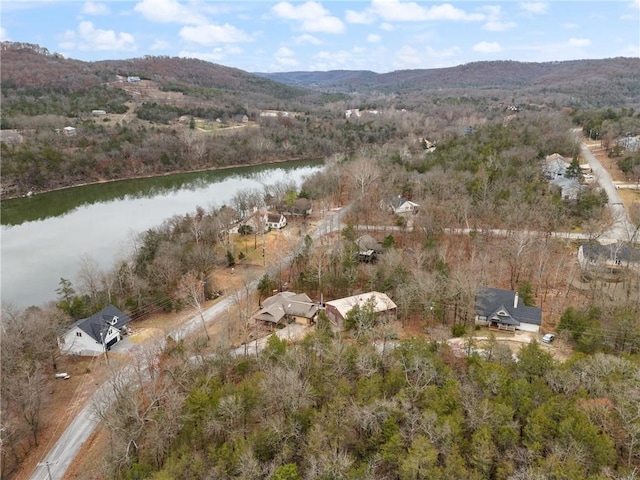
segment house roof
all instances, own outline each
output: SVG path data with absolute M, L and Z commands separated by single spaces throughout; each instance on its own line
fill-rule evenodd
M 531 307 L 525 306 L 522 298 L 517 297 L 517 292 L 509 290 L 504 290 L 486 287 L 479 290 L 476 295 L 475 304 L 476 313 L 486 317 L 490 321 L 495 321 L 504 324 L 517 326 L 521 323 L 525 323 L 537 325 L 541 325 L 542 315 L 541 309 L 537 307 Z
M 406 204 L 408 204 L 411 206 L 416 207 L 420 206 L 416 203 L 411 201 L 406 198 L 399 195 L 398 196 L 394 196 L 389 198 L 389 204 L 395 209 L 397 209 Z
M 125 325 L 131 321 L 130 317 L 113 305 L 109 305 L 90 317 L 79 320 L 70 325 L 69 330 L 73 329 L 77 327 L 100 343 L 101 340 L 101 333 L 105 332 L 105 327 L 110 326 L 120 329 Z
M 326 302 L 326 305 L 329 305 L 335 308 L 340 314 L 344 318 L 351 309 L 358 305 L 362 307 L 366 302 L 372 298 L 374 298 L 374 313 L 378 313 L 397 308 L 397 306 L 386 294 L 374 291 Z
M 275 303 L 263 308 L 253 317 L 256 319 L 273 323 L 278 323 L 285 317 L 285 313 L 283 305 L 279 303 Z
M 361 236 L 356 239 L 356 244 L 360 252 L 366 252 L 372 250 L 378 253 L 383 252 L 383 248 L 381 243 L 371 236 L 367 234 Z
M 280 223 L 284 217 L 282 214 L 278 214 L 270 213 L 267 216 L 267 221 L 270 223 Z
M 293 292 L 280 292 L 275 295 L 269 297 L 262 302 L 262 309 L 253 317 L 256 319 L 276 323 L 280 322 L 286 315 L 290 315 L 307 318 L 314 318 L 318 311 L 318 306 L 312 302 L 310 298 L 304 293 L 297 294 Z
M 595 242 L 582 244 L 581 246 L 584 257 L 590 261 L 595 262 L 599 260 L 606 261 L 615 261 L 636 263 L 640 263 L 640 248 L 631 248 L 628 244 L 620 242 L 605 245 Z

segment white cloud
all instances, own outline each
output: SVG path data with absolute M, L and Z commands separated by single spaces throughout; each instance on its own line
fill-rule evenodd
M 545 2 L 524 2 L 519 5 L 521 9 L 530 14 L 542 14 L 546 13 L 549 5 Z
M 502 19 L 502 11 L 501 6 L 485 6 L 480 8 L 481 11 L 485 12 L 486 17 L 485 24 L 482 26 L 484 30 L 500 32 L 501 31 L 505 31 L 514 28 L 516 25 L 516 23 L 511 21 L 506 21 Z
M 208 52 L 198 52 L 182 51 L 177 55 L 183 58 L 196 58 L 207 61 L 215 62 L 219 62 L 230 56 L 238 55 L 243 53 L 243 49 L 235 45 L 222 45 L 224 46 L 217 47 Z
M 295 58 L 295 52 L 290 49 L 286 47 L 282 46 L 274 53 L 274 58 L 278 66 L 285 66 L 289 67 L 298 65 L 298 61 Z
M 395 27 L 391 24 L 385 22 L 380 25 L 380 28 L 386 31 L 394 31 L 395 29 Z
M 380 35 L 374 34 L 369 34 L 367 37 L 367 42 L 372 43 L 377 43 L 381 41 L 381 39 Z
M 487 17 L 483 14 L 479 13 L 466 13 L 465 11 L 448 4 L 435 5 L 430 7 L 424 7 L 415 2 L 401 2 L 398 0 L 372 0 L 372 11 L 386 21 L 428 21 L 441 20 L 464 21 L 482 21 Z
M 81 13 L 88 15 L 108 15 L 110 12 L 109 8 L 105 4 L 89 1 L 84 4 L 82 8 Z
M 150 21 L 160 23 L 200 24 L 206 21 L 205 17 L 189 8 L 187 5 L 179 3 L 177 0 L 143 0 L 134 6 L 134 10 Z
M 0 41 L 5 41 L 9 40 L 9 36 L 8 33 L 5 28 L 1 27 L 0 28 Z
M 415 68 L 421 65 L 424 65 L 424 56 L 420 54 L 418 50 L 411 46 L 406 45 L 397 50 L 394 56 L 395 61 L 394 66 L 401 69 L 411 68 Z
M 248 42 L 252 41 L 252 37 L 243 31 L 229 24 L 220 25 L 210 24 L 202 25 L 181 27 L 179 34 L 182 39 L 201 45 L 207 46 L 211 46 L 223 43 L 229 43 Z
M 332 33 L 342 33 L 344 30 L 344 25 L 341 20 L 335 17 L 330 16 L 326 16 L 313 20 L 305 20 L 302 24 L 303 30 L 311 32 Z
M 324 42 L 321 40 L 314 36 L 309 34 L 304 34 L 294 38 L 294 42 L 299 45 L 306 45 L 304 44 L 313 45 L 320 45 Z
M 474 45 L 472 49 L 476 52 L 483 53 L 497 53 L 503 50 L 502 49 L 499 44 L 500 43 L 494 42 L 489 42 L 483 41 Z
M 508 30 L 514 28 L 517 24 L 514 22 L 488 21 L 483 25 L 483 29 L 490 31 L 494 31 L 499 32 Z
M 330 70 L 341 69 L 348 65 L 353 66 L 353 57 L 350 52 L 343 50 L 333 52 L 325 51 L 318 52 L 314 57 L 314 61 L 311 65 L 311 70 Z
M 336 33 L 342 33 L 344 30 L 344 25 L 341 20 L 334 16 L 331 16 L 329 12 L 319 3 L 311 0 L 299 5 L 294 5 L 288 2 L 281 2 L 273 6 L 271 10 L 277 17 L 286 20 L 298 21 L 302 30 L 309 32 Z
M 640 9 L 640 0 L 633 0 L 630 4 L 630 6 L 631 8 Z
M 358 12 L 351 10 L 347 10 L 345 17 L 346 21 L 350 23 L 359 24 L 370 24 L 374 22 L 377 16 L 369 9 L 362 12 Z
M 589 39 L 581 38 L 570 38 L 568 42 L 569 46 L 574 47 L 584 47 L 588 46 L 592 43 Z
M 78 26 L 77 30 L 68 30 L 59 38 L 61 47 L 65 49 L 77 49 L 83 51 L 99 50 L 104 51 L 132 51 L 136 50 L 136 43 L 132 34 L 122 32 L 117 33 L 113 30 L 104 30 L 95 28 L 92 22 L 86 21 L 82 21 Z

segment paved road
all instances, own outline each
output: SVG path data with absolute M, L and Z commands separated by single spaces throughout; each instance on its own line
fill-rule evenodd
M 82 445 L 93 432 L 97 424 L 93 411 L 93 398 L 75 418 L 31 476 L 31 480 L 58 480 L 62 478 Z M 613 241 L 631 241 L 636 228 L 630 222 L 614 183 L 611 177 L 585 145 L 581 144 L 582 153 L 589 163 L 599 184 L 607 193 L 614 222 L 612 226 L 601 238 Z M 316 240 L 327 234 L 343 229 L 342 218 L 350 208 L 346 207 L 338 211 L 330 212 L 323 221 L 310 235 L 312 239 Z M 254 280 L 248 285 L 246 290 L 227 296 L 204 312 L 205 322 L 211 322 L 234 304 L 234 297 L 255 289 L 259 280 Z M 169 333 L 175 339 L 184 338 L 202 328 L 200 315 L 196 315 L 187 322 Z M 549 234 L 559 238 L 580 239 L 589 239 L 589 235 L 557 232 Z M 483 233 L 504 236 L 512 235 L 513 231 L 492 229 L 477 231 Z M 449 229 L 448 233 L 471 233 L 473 229 Z M 104 398 L 104 385 L 95 393 L 94 398 Z M 266 339 L 255 344 L 253 350 L 257 351 L 263 348 Z M 295 250 L 282 259 L 282 263 L 291 262 Z M 369 226 L 359 226 L 358 229 L 377 230 L 381 227 Z M 237 354 L 242 354 L 246 351 L 244 346 L 238 350 Z M 269 273 L 277 271 L 278 266 L 272 266 Z M 529 232 L 533 234 L 545 235 L 543 232 Z M 389 226 L 382 229 L 389 230 Z
M 583 157 L 587 160 L 600 187 L 606 192 L 611 213 L 614 223 L 608 231 L 604 233 L 603 237 L 607 239 L 615 240 L 624 242 L 637 241 L 637 238 L 634 238 L 634 234 L 637 234 L 635 226 L 631 223 L 628 216 L 623 203 L 618 193 L 616 186 L 607 170 L 603 167 L 584 143 L 581 143 L 581 150 Z
M 94 403 L 97 399 L 102 402 L 109 399 L 109 382 L 105 382 L 94 394 L 87 404 L 77 415 L 45 457 L 38 465 L 29 480 L 61 480 L 82 446 L 94 431 L 98 424 L 94 411 Z M 258 278 L 241 290 L 225 297 L 217 303 L 203 312 L 205 322 L 210 323 L 223 314 L 232 306 L 238 297 L 243 298 L 247 292 L 251 292 L 257 288 Z M 324 235 L 340 230 L 342 226 L 342 218 L 351 207 L 347 206 L 339 210 L 331 211 L 310 235 L 313 240 L 317 239 Z M 185 338 L 202 328 L 202 320 L 199 315 L 195 315 L 184 324 L 167 333 L 173 338 L 177 340 Z M 284 329 L 277 334 L 289 338 L 293 335 L 298 336 L 304 329 L 292 327 L 291 329 Z M 132 369 L 125 369 L 119 373 L 121 379 L 132 377 L 134 373 Z M 266 338 L 253 347 L 254 351 L 262 349 L 266 343 Z M 280 263 L 290 262 L 293 258 L 295 251 L 285 257 Z M 163 346 L 165 339 L 159 339 L 152 345 L 159 348 Z M 273 274 L 278 270 L 279 266 L 273 265 L 268 269 L 268 273 Z M 241 347 L 241 353 L 245 352 L 245 347 Z

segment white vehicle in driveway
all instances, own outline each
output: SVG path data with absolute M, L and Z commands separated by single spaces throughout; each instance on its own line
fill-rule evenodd
M 549 344 L 552 343 L 555 337 L 555 335 L 550 333 L 546 333 L 542 338 L 542 342 L 545 343 Z

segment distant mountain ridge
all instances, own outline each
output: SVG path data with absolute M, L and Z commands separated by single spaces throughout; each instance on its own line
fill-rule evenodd
M 151 56 L 122 60 L 109 60 L 89 62 L 65 58 L 37 45 L 12 42 L 1 42 L 1 81 L 4 88 L 35 88 L 71 92 L 114 81 L 120 76 L 131 75 L 154 81 L 162 88 L 183 91 L 196 88 L 216 89 L 241 101 L 249 94 L 263 105 L 272 105 L 283 99 L 296 99 L 302 102 L 318 102 L 322 92 L 337 94 L 397 93 L 412 96 L 419 92 L 442 96 L 494 96 L 503 98 L 505 94 L 518 93 L 540 98 L 553 94 L 569 103 L 574 99 L 588 106 L 627 106 L 640 109 L 640 58 L 621 57 L 596 60 L 580 60 L 538 63 L 511 61 L 495 61 L 477 62 L 446 68 L 403 70 L 386 73 L 377 73 L 365 70 L 301 71 L 270 73 L 254 73 L 193 58 Z
M 599 60 L 581 60 L 539 63 L 529 63 L 513 61 L 496 61 L 476 62 L 448 68 L 402 70 L 386 73 L 376 73 L 369 71 L 338 70 L 327 72 L 302 72 L 254 73 L 258 75 L 288 85 L 346 93 L 355 89 L 359 91 L 403 91 L 423 89 L 457 88 L 514 87 L 542 85 L 550 87 L 568 82 L 574 83 L 581 78 L 591 81 L 604 82 L 619 78 L 630 81 L 632 86 L 640 87 L 638 80 L 640 69 L 640 58 L 617 57 Z
M 239 69 L 191 58 L 151 56 L 121 60 L 110 60 L 87 62 L 67 58 L 34 44 L 10 42 L 1 42 L 2 67 L 0 80 L 5 88 L 45 88 L 69 91 L 85 88 L 116 80 L 118 76 L 136 76 L 157 82 L 160 86 L 179 85 L 194 87 L 206 87 L 271 95 L 277 98 L 292 98 L 305 95 L 307 91 L 257 76 Z

